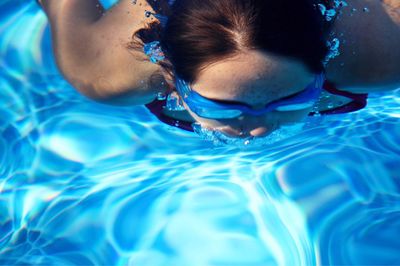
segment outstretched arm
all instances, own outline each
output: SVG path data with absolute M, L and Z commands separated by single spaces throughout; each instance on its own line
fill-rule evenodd
M 52 33 L 54 51 L 58 66 L 65 77 L 77 90 L 89 97 L 97 100 L 114 104 L 142 104 L 152 101 L 162 87 L 149 84 L 150 76 L 160 71 L 159 67 L 144 60 L 145 56 L 139 52 L 128 50 L 127 45 L 131 40 L 133 33 L 144 26 L 151 19 L 144 16 L 145 11 L 153 11 L 145 0 L 140 0 L 134 5 L 131 0 L 122 0 L 106 12 L 98 0 L 42 0 L 41 4 L 49 19 Z
M 327 77 L 334 82 L 343 90 L 355 93 L 364 93 L 394 90 L 400 87 L 400 51 L 398 48 L 400 41 L 400 20 L 396 15 L 399 11 L 399 0 L 353 0 L 348 2 L 349 6 L 342 9 L 342 13 L 336 21 L 333 30 L 341 41 L 340 50 L 341 54 L 330 62 L 327 68 Z
M 383 6 L 386 12 L 390 17 L 393 21 L 395 23 L 400 27 L 400 1 L 398 0 L 381 0 L 383 4 Z

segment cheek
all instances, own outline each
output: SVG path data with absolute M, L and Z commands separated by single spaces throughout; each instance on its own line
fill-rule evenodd
M 302 111 L 280 112 L 273 112 L 261 117 L 256 121 L 255 121 L 254 117 L 251 119 L 244 118 L 243 120 L 237 119 L 218 120 L 214 120 L 202 118 L 198 116 L 189 109 L 188 110 L 190 114 L 202 127 L 211 129 L 215 129 L 229 127 L 236 128 L 239 126 L 248 125 L 252 125 L 256 124 L 260 126 L 270 124 L 276 124 L 297 123 L 303 121 L 308 115 L 312 111 L 311 107 L 310 109 L 300 110 Z
M 233 123 L 221 122 L 216 120 L 202 119 L 198 119 L 200 120 L 197 120 L 202 126 L 210 129 L 218 130 L 226 127 L 227 126 L 232 126 L 236 123 Z
M 189 109 L 185 104 L 186 109 L 195 121 L 201 125 L 202 127 L 209 128 L 217 128 L 223 126 L 223 124 L 222 123 L 215 120 L 208 119 L 202 118 L 198 116 Z
M 310 109 L 306 109 L 301 111 L 281 112 L 275 112 L 274 115 L 275 119 L 276 119 L 281 123 L 293 123 L 298 122 L 306 118 L 311 111 L 311 107 Z

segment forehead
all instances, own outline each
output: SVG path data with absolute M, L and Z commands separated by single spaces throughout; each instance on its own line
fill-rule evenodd
M 250 52 L 242 53 L 235 56 L 209 65 L 203 69 L 197 79 L 192 86 L 193 89 L 205 97 L 213 99 L 239 101 L 254 105 L 268 102 L 294 93 L 300 91 L 309 84 L 314 75 L 308 71 L 305 65 L 300 62 L 286 58 L 270 55 L 262 52 L 254 51 Z

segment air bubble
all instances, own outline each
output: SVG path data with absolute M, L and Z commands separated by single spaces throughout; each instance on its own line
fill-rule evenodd
M 326 58 L 325 59 L 324 64 L 327 65 L 331 59 L 333 59 L 340 55 L 340 49 L 339 51 L 340 46 L 340 42 L 338 38 L 335 38 L 331 41 L 327 42 L 327 47 L 329 48 L 329 52 Z
M 162 101 L 166 99 L 167 97 L 164 93 L 160 92 L 157 94 L 157 100 Z
M 325 5 L 321 4 L 318 4 L 318 7 L 321 13 L 325 18 L 326 21 L 330 21 L 335 17 L 337 13 L 335 9 L 327 9 Z
M 343 7 L 347 7 L 348 5 L 346 1 L 335 0 L 334 3 L 334 7 L 337 8 Z

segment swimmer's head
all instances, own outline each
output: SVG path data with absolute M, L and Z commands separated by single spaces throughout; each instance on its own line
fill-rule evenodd
M 315 76 L 323 71 L 323 61 L 327 53 L 326 42 L 323 30 L 323 18 L 310 0 L 177 0 L 171 9 L 168 23 L 161 33 L 161 45 L 165 53 L 171 72 L 188 83 L 194 91 L 209 99 L 234 102 L 250 106 L 255 109 L 263 107 L 269 103 L 301 92 L 314 80 Z M 285 112 L 270 112 L 260 116 L 244 115 L 231 119 L 210 119 L 199 116 L 187 106 L 186 107 L 195 120 L 205 127 L 217 129 L 227 135 L 235 137 L 256 136 L 265 136 L 284 124 L 296 122 L 303 119 L 311 110 L 307 109 Z
M 295 60 L 268 54 L 261 51 L 255 50 L 238 54 L 231 58 L 210 65 L 203 69 L 194 83 L 182 85 L 182 82 L 177 83 L 177 88 L 181 95 L 186 108 L 195 120 L 205 127 L 217 129 L 230 136 L 237 137 L 258 137 L 267 135 L 281 126 L 298 122 L 303 120 L 311 110 L 321 91 L 322 77 L 313 73 L 301 63 Z
M 161 44 L 173 66 L 173 71 L 186 81 L 191 83 L 197 80 L 201 70 L 214 63 L 223 61 L 236 55 L 251 50 L 258 50 L 266 53 L 295 59 L 299 61 L 312 72 L 319 73 L 323 71 L 323 62 L 328 51 L 324 32 L 325 22 L 318 8 L 314 6 L 314 0 L 190 0 L 176 0 L 170 12 L 168 23 L 161 33 Z

